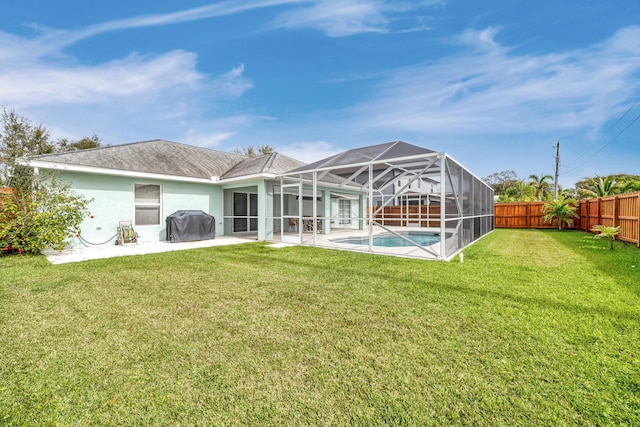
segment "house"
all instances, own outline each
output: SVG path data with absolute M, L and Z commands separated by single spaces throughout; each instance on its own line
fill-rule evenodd
M 153 140 L 102 148 L 37 156 L 25 161 L 35 172 L 54 171 L 58 179 L 69 182 L 72 189 L 91 200 L 90 215 L 81 225 L 82 237 L 86 241 L 100 243 L 113 237 L 120 221 L 131 221 L 141 242 L 166 240 L 165 218 L 178 210 L 200 210 L 216 218 L 216 235 L 242 235 L 264 240 L 430 259 L 448 259 L 493 229 L 493 190 L 445 153 L 433 151 L 401 141 L 355 148 L 308 165 L 278 153 L 253 158 L 164 140 Z
M 311 216 L 311 200 L 305 194 L 301 211 L 297 211 L 297 194 L 280 193 L 278 175 L 304 165 L 304 163 L 278 153 L 253 158 L 165 140 L 152 140 L 86 150 L 40 155 L 26 161 L 38 173 L 53 171 L 57 179 L 70 183 L 72 190 L 92 200 L 89 206 L 90 214 L 81 225 L 83 239 L 89 242 L 103 242 L 113 237 L 120 221 L 131 221 L 141 241 L 160 241 L 166 239 L 165 218 L 177 210 L 202 210 L 216 218 L 216 235 L 233 235 L 254 236 L 259 240 L 273 240 L 273 234 L 282 231 L 283 227 L 280 217 L 281 204 L 292 215 Z M 319 190 L 328 196 L 325 200 L 332 200 L 327 188 Z M 284 224 L 285 232 L 294 225 Z M 353 196 L 355 188 L 345 190 Z M 323 228 L 328 233 L 329 225 Z M 71 245 L 80 243 L 74 240 Z

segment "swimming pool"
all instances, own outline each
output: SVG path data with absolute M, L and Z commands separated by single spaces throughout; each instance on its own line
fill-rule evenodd
M 409 232 L 399 232 L 398 234 L 414 242 L 413 244 L 396 235 L 388 233 L 377 235 L 373 237 L 373 246 L 386 247 L 406 247 L 415 246 L 414 244 L 416 244 L 423 246 L 429 246 L 434 244 L 440 242 L 440 233 L 418 232 Z M 369 237 L 348 237 L 344 238 L 330 240 L 335 243 L 359 245 L 369 245 Z

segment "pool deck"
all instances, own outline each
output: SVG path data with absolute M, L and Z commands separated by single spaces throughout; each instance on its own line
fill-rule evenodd
M 116 245 L 111 244 L 92 247 L 79 246 L 61 251 L 47 250 L 42 252 L 52 264 L 58 264 L 124 256 L 138 255 L 196 248 L 238 244 L 257 241 L 255 235 L 248 234 L 236 236 L 217 236 L 216 239 L 203 241 L 174 243 L 168 242 L 143 242 L 138 244 Z M 314 243 L 314 233 L 306 231 L 302 235 L 301 245 L 308 246 L 316 246 L 322 248 L 404 257 L 433 260 L 439 259 L 440 247 L 439 242 L 429 246 L 386 247 L 374 246 L 370 249 L 367 244 L 363 245 L 335 242 L 336 239 L 353 238 L 366 238 L 368 234 L 367 230 L 347 229 L 334 228 L 330 234 L 316 233 Z M 440 228 L 410 227 L 386 227 L 396 232 L 413 232 L 440 233 Z M 291 246 L 291 244 L 282 242 L 280 233 L 274 233 L 272 248 Z M 380 227 L 374 227 L 374 235 L 387 234 L 388 231 Z M 298 233 L 288 233 L 289 236 L 294 236 Z
M 112 244 L 106 245 L 101 245 L 89 247 L 85 246 L 78 246 L 60 251 L 49 249 L 42 251 L 49 262 L 53 264 L 60 264 L 99 259 L 157 253 L 208 247 L 240 244 L 250 242 L 256 242 L 255 238 L 246 238 L 226 236 L 217 236 L 215 239 L 189 242 L 180 242 L 176 243 L 163 241 L 157 242 L 142 242 L 134 244 L 116 245 Z
M 302 240 L 301 244 L 307 246 L 315 246 L 323 248 L 352 251 L 394 256 L 434 260 L 439 259 L 440 250 L 440 246 L 439 242 L 428 246 L 418 246 L 390 247 L 374 246 L 370 248 L 368 244 L 362 245 L 336 242 L 335 240 L 339 240 L 349 238 L 368 238 L 368 230 L 340 229 L 332 229 L 330 234 L 316 233 L 314 242 L 314 232 L 306 232 L 302 233 Z M 386 229 L 379 227 L 374 227 L 373 234 L 375 236 L 383 234 L 388 234 L 390 230 L 397 232 L 411 232 L 440 233 L 440 228 L 414 227 L 395 227 L 391 226 Z M 280 236 L 278 232 L 276 240 L 280 242 Z M 295 236 L 297 233 L 289 233 L 289 236 Z

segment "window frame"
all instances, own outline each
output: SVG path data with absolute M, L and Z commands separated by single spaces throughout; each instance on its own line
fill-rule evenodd
M 151 183 L 137 182 L 133 184 L 133 205 L 134 209 L 133 216 L 133 222 L 134 226 L 139 227 L 156 227 L 162 225 L 162 210 L 163 188 L 161 184 Z M 136 190 L 138 186 L 153 186 L 158 187 L 158 203 L 149 203 L 147 202 L 141 203 L 137 203 Z M 158 222 L 154 224 L 138 224 L 136 219 L 137 215 L 136 215 L 138 207 L 157 207 L 158 211 Z

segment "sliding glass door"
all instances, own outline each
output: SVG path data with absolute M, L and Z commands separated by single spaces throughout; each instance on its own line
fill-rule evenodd
M 258 201 L 257 194 L 253 193 L 245 193 L 233 192 L 233 232 L 239 232 L 258 231 Z

